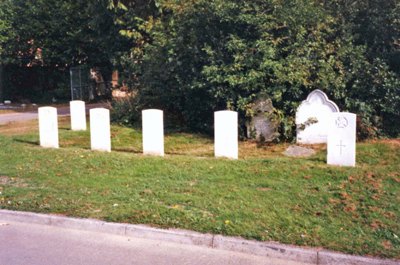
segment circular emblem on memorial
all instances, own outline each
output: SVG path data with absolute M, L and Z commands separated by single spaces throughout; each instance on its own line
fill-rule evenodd
M 335 123 L 338 129 L 339 128 L 344 128 L 348 126 L 348 120 L 344 117 L 343 116 L 339 116 L 336 120 Z

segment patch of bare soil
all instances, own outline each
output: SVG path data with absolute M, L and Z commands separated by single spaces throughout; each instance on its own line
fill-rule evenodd
M 400 146 L 400 139 L 386 139 L 382 140 L 378 140 L 377 142 L 381 142 L 387 144 L 396 146 Z
M 27 187 L 28 185 L 26 184 L 24 180 L 17 178 L 10 177 L 2 175 L 0 175 L 0 185 L 6 186 L 21 187 Z
M 4 125 L 0 125 L 0 134 L 8 136 L 12 136 L 21 135 L 29 133 L 32 133 L 38 130 L 38 124 L 37 120 L 29 120 L 31 121 L 11 122 L 9 123 Z

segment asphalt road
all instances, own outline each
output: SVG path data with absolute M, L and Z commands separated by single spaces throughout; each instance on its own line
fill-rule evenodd
M 22 112 L 20 113 L 12 113 L 0 114 L 0 125 L 6 124 L 12 122 L 17 122 L 31 120 L 38 119 L 38 115 L 37 112 Z
M 80 264 L 91 265 L 114 265 L 136 264 L 140 265 L 171 264 L 199 265 L 216 264 L 248 265 L 255 264 L 271 265 L 298 264 L 280 260 L 270 260 L 264 257 L 203 247 L 170 243 L 162 241 L 156 241 L 115 235 L 62 228 L 51 226 L 4 221 L 0 220 L 0 265 L 76 265 Z

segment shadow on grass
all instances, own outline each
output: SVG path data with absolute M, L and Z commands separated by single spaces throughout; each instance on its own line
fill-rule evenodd
M 64 143 L 60 143 L 60 148 L 65 149 L 73 148 L 78 149 L 89 151 L 91 150 L 91 147 L 90 146 L 74 145 L 69 145 Z
M 182 152 L 176 151 L 165 151 L 165 155 L 178 156 L 185 157 L 202 158 L 212 158 L 214 157 L 214 153 L 204 153 L 194 154 Z
M 114 147 L 113 147 L 112 146 L 112 151 L 127 153 L 141 154 L 143 153 L 142 150 L 139 150 L 131 148 Z
M 322 163 L 326 164 L 327 163 L 326 158 L 325 156 L 310 156 L 312 157 L 304 158 L 304 159 L 314 162 Z
M 37 145 L 39 145 L 39 141 L 35 140 L 37 141 L 32 140 L 20 139 L 14 139 L 12 140 L 16 142 L 23 143 L 33 145 L 39 146 Z
M 201 154 L 198 155 L 194 154 L 179 152 L 175 151 L 165 151 L 165 155 L 176 156 L 187 157 L 206 158 L 210 158 L 214 157 L 214 154 L 213 153 Z M 112 152 L 130 153 L 132 154 L 143 155 L 143 150 L 136 149 L 130 148 L 112 147 Z

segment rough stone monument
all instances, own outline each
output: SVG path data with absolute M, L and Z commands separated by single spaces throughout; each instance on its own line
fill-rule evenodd
M 273 121 L 272 116 L 273 118 L 273 113 L 274 109 L 271 100 L 265 97 L 262 97 L 255 101 L 254 105 L 252 109 L 254 116 L 246 123 L 247 133 L 247 138 L 255 139 L 259 142 L 270 142 L 279 136 L 277 129 L 277 123 Z
M 311 92 L 308 96 L 306 100 L 301 103 L 297 110 L 296 115 L 297 137 L 297 143 L 308 144 L 327 143 L 327 136 L 330 129 L 330 122 L 331 114 L 339 112 L 339 108 L 333 101 L 329 100 L 326 94 L 318 89 Z

